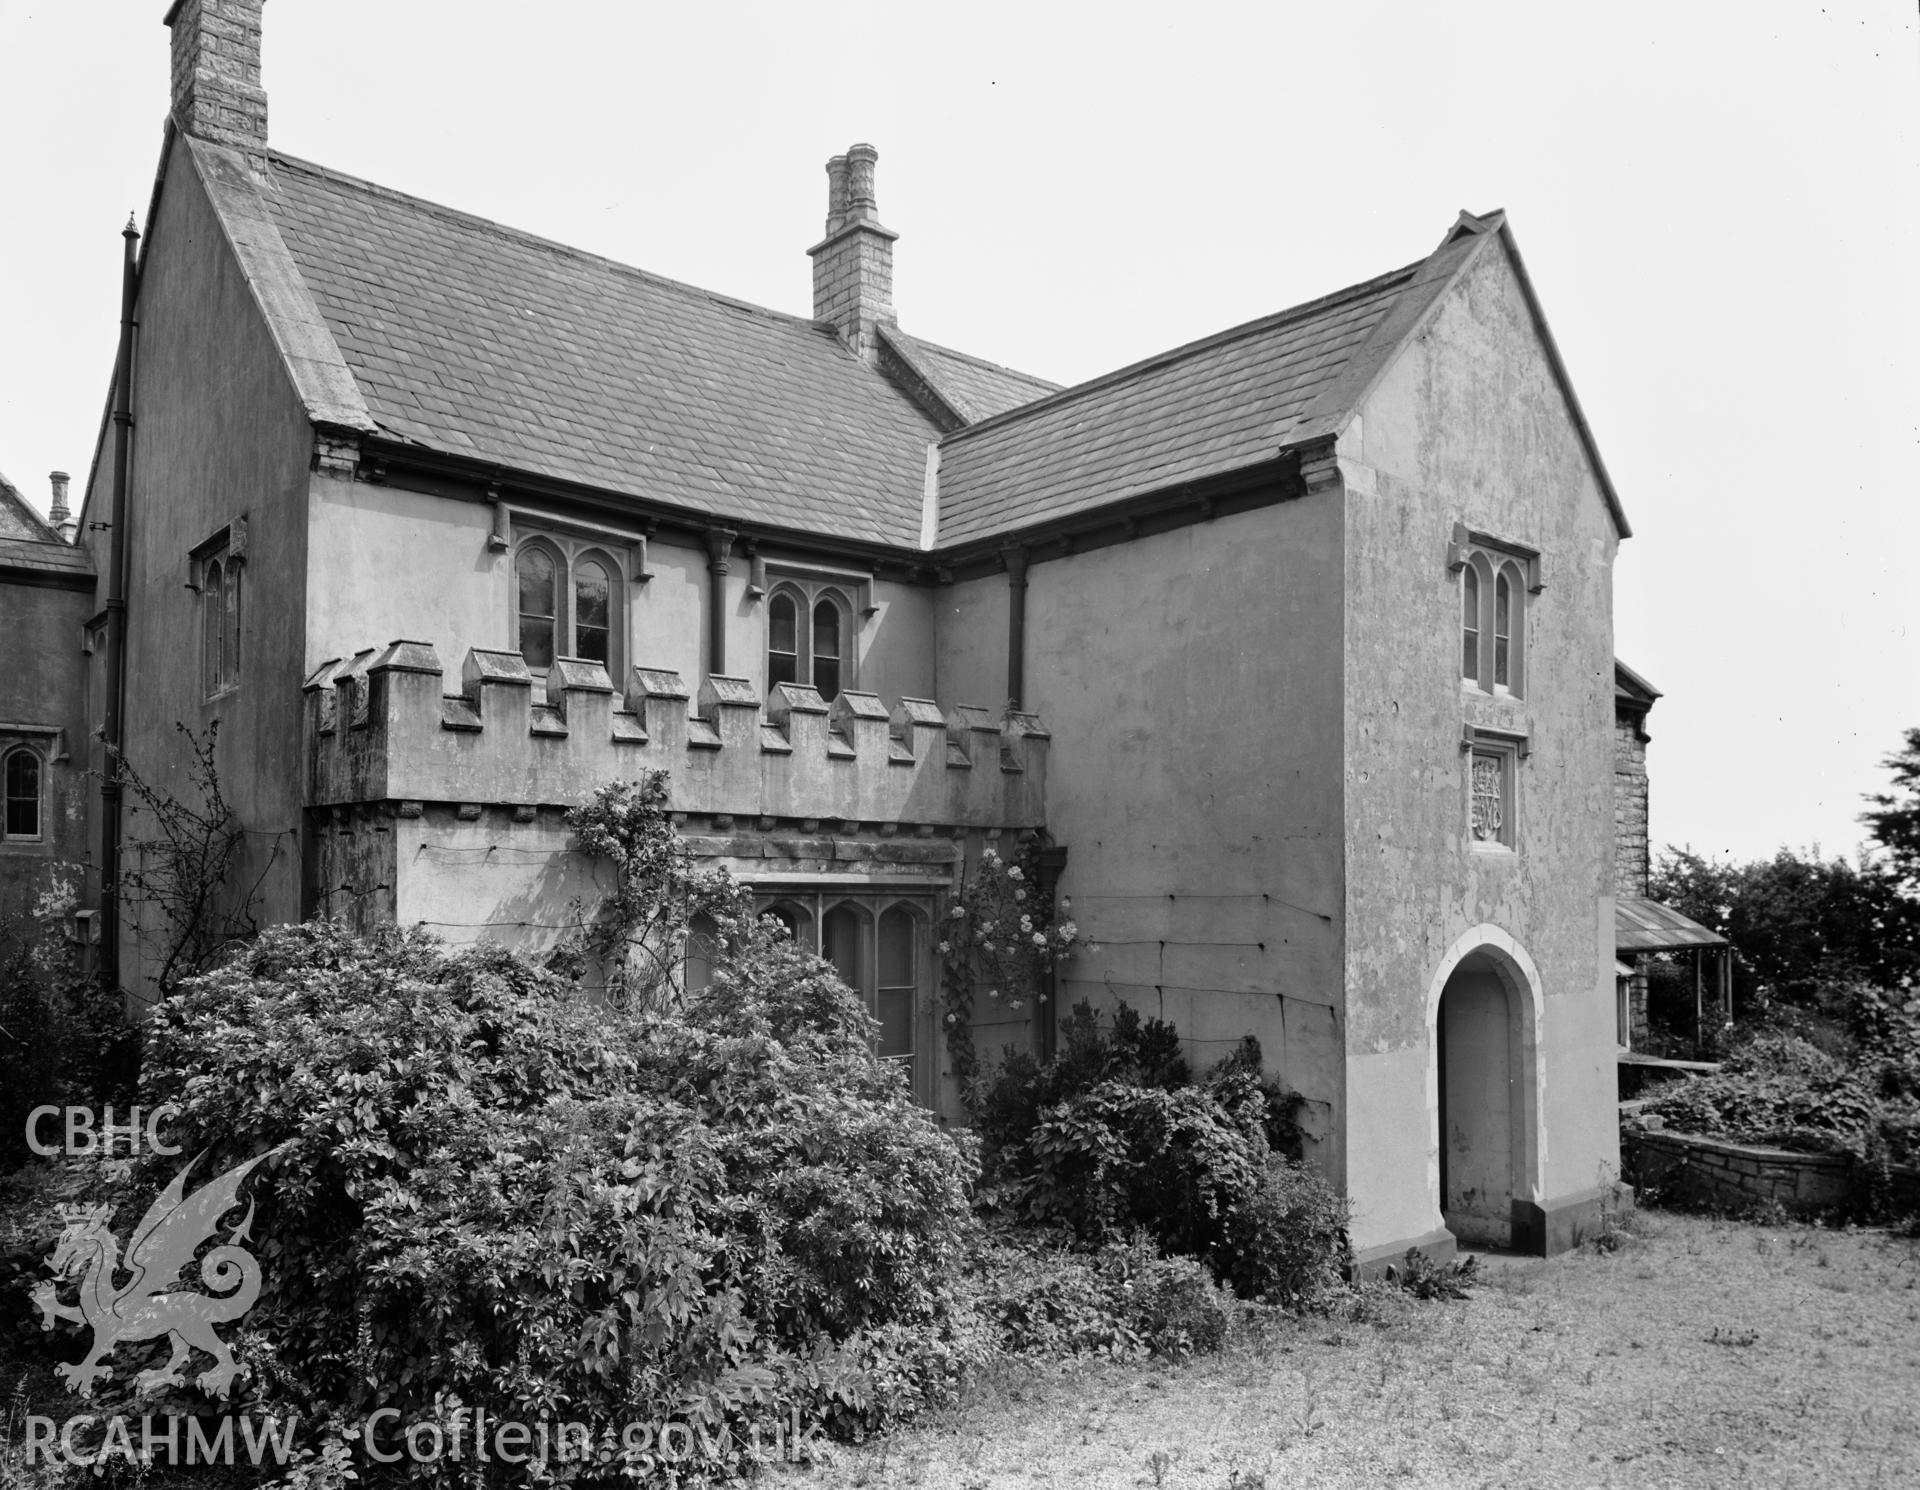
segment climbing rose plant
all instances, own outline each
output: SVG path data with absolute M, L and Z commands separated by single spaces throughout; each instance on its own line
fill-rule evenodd
M 936 946 L 943 964 L 944 1017 L 951 1068 L 963 1094 L 970 1090 L 978 1065 L 970 1030 L 978 996 L 1015 1011 L 1045 1002 L 1048 972 L 1071 956 L 1079 939 L 1068 898 L 1055 907 L 1039 890 L 1037 842 L 1030 842 L 1011 860 L 989 847 L 964 875 Z

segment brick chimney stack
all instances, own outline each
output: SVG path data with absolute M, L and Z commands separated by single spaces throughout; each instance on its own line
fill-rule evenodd
M 869 144 L 860 143 L 828 161 L 829 202 L 824 239 L 808 251 L 814 262 L 814 317 L 833 324 L 852 350 L 871 363 L 878 357 L 877 326 L 895 321 L 892 299 L 893 244 L 898 235 L 879 224 L 873 175 L 878 152 Z
M 178 129 L 209 142 L 245 151 L 258 169 L 264 166 L 263 154 L 267 141 L 267 97 L 261 86 L 261 39 L 263 0 L 174 0 L 163 21 L 172 30 L 172 120 Z
M 68 506 L 69 476 L 67 472 L 57 470 L 50 473 L 51 501 L 49 521 L 65 542 L 72 543 L 77 527 Z

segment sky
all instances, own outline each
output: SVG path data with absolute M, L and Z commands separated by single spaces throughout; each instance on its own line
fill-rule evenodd
M 641 4 L 631 0 L 268 0 L 263 58 L 272 143 L 285 152 L 736 297 L 804 315 L 825 207 L 825 158 L 860 140 L 877 146 L 879 216 L 897 233 L 895 303 L 905 330 L 1062 382 L 1074 382 L 1424 257 L 1462 210 L 1505 209 L 1633 529 L 1615 569 L 1616 651 L 1666 694 L 1650 716 L 1653 841 L 1745 861 L 1787 846 L 1850 855 L 1866 834 L 1857 817 L 1920 703 L 1920 193 L 1915 180 L 1920 50 L 1913 4 L 1697 3 L 1259 3 Z M 0 469 L 44 509 L 50 469 L 85 479 L 103 411 L 115 339 L 121 225 L 148 208 L 168 96 L 165 0 L 0 0 Z

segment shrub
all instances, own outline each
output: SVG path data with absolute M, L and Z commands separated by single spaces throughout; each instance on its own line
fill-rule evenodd
M 1069 1250 L 1039 1234 L 1024 1233 L 983 1239 L 970 1270 L 971 1306 L 990 1326 L 995 1350 L 1015 1356 L 1059 1357 L 1093 1353 L 1123 1358 L 1149 1352 L 1173 1358 L 1216 1351 L 1224 1340 L 1230 1316 L 1228 1299 L 1204 1268 L 1190 1259 L 1164 1257 L 1144 1236 L 1110 1244 L 1094 1252 Z
M 1341 1285 L 1351 1259 L 1347 1242 L 1348 1204 L 1317 1170 L 1277 1158 L 1268 1162 L 1257 1187 L 1233 1213 L 1220 1261 L 1224 1278 L 1242 1295 L 1296 1308 L 1311 1307 L 1332 1296 Z
M 1082 1001 L 1062 1025 L 1059 1055 L 1044 1065 L 1023 1052 L 1011 1052 L 976 1086 L 974 1100 L 992 1192 L 1028 1222 L 1062 1227 L 1080 1246 L 1099 1247 L 1141 1232 L 1168 1254 L 1199 1260 L 1242 1295 L 1297 1305 L 1316 1301 L 1338 1282 L 1345 1258 L 1346 1205 L 1317 1174 L 1298 1163 L 1300 1098 L 1261 1072 L 1260 1047 L 1250 1036 L 1195 1082 L 1172 1026 L 1119 1006 L 1110 1031 L 1102 1031 L 1090 1005 Z
M 95 978 L 82 975 L 57 923 L 71 903 L 56 890 L 43 897 L 37 918 L 0 918 L 0 1128 L 7 1136 L 0 1148 L 0 1171 L 10 1170 L 32 1156 L 24 1138 L 27 1115 L 38 1105 L 115 1105 L 123 1111 L 138 1069 L 139 1038 L 126 1018 L 119 995 Z
M 605 1422 L 687 1420 L 716 1427 L 777 1406 L 850 1432 L 886 1423 L 944 1380 L 950 1278 L 962 1251 L 972 1159 L 913 1103 L 896 1073 L 872 1057 L 865 1008 L 824 966 L 742 912 L 723 923 L 712 986 L 676 1012 L 622 1013 L 588 1004 L 555 975 L 497 948 L 448 949 L 422 935 L 386 931 L 363 941 L 323 924 L 269 931 L 233 965 L 190 984 L 156 1015 L 142 1101 L 178 1103 L 180 1142 L 212 1151 L 203 1174 L 272 1148 L 278 1155 L 254 1224 L 266 1287 L 248 1322 L 277 1366 L 261 1389 L 310 1420 L 394 1405 L 408 1422 L 435 1412 L 436 1395 L 528 1422 L 546 1413 Z

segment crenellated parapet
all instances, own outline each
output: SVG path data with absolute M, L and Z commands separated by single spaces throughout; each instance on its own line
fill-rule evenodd
M 622 695 L 601 664 L 573 659 L 556 660 L 542 697 L 519 653 L 473 649 L 466 654 L 458 693 L 445 693 L 444 670 L 431 644 L 404 640 L 321 665 L 306 682 L 306 800 L 313 807 L 369 802 L 572 805 L 604 782 L 667 769 L 675 811 L 735 817 L 1019 828 L 1043 826 L 1048 734 L 1033 714 L 960 706 L 944 712 L 927 700 L 903 699 L 891 710 L 874 694 L 845 690 L 829 704 L 812 687 L 779 683 L 763 701 L 746 679 L 712 676 L 693 694 L 674 670 L 633 667 Z

